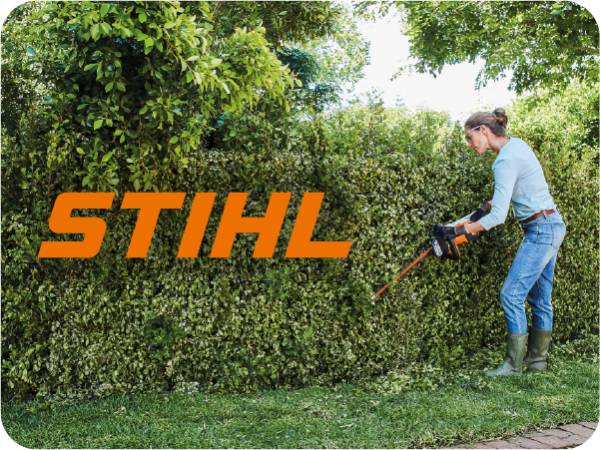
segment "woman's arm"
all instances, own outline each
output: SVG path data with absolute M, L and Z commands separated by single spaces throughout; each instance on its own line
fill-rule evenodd
M 484 231 L 486 230 L 478 223 L 480 222 L 473 222 L 475 223 L 466 224 L 465 226 L 465 230 L 468 235 L 468 233 Z M 491 209 L 493 201 L 491 200 L 486 203 L 489 203 Z
M 499 160 L 500 156 L 493 165 L 495 184 L 493 199 L 493 206 L 490 213 L 478 220 L 479 223 L 486 231 L 505 222 L 509 209 L 512 195 L 519 171 L 514 166 L 512 161 L 508 157 Z
M 484 227 L 479 224 L 479 222 L 474 222 L 476 223 L 469 223 L 464 225 L 466 233 L 468 234 L 474 232 L 478 232 L 485 231 Z

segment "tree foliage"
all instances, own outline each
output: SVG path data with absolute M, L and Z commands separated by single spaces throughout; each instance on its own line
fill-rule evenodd
M 224 114 L 216 119 L 214 125 L 217 131 L 210 136 L 209 147 L 241 152 L 272 151 L 288 150 L 292 148 L 305 150 L 301 122 L 312 121 L 317 113 L 338 104 L 344 87 L 351 87 L 363 77 L 362 69 L 368 62 L 369 45 L 360 34 L 350 8 L 344 5 L 331 2 L 330 13 L 336 13 L 336 20 L 330 23 L 327 33 L 320 36 L 315 33 L 310 34 L 311 40 L 300 40 L 290 33 L 288 40 L 278 42 L 277 56 L 301 82 L 285 93 L 290 110 L 285 110 L 277 102 L 266 100 L 255 107 L 247 107 L 241 114 Z M 330 2 L 299 2 L 305 4 L 317 3 L 324 5 Z M 310 143 L 316 137 L 311 133 Z M 283 3 L 280 8 L 288 9 Z M 274 9 L 273 2 L 267 2 Z M 317 146 L 309 151 L 316 151 Z
M 599 27 L 591 13 L 581 6 L 573 2 L 535 1 L 496 1 L 474 2 L 437 1 L 415 2 L 396 1 L 380 4 L 378 13 L 385 15 L 391 12 L 393 4 L 401 10 L 403 27 L 410 38 L 410 56 L 416 59 L 414 66 L 418 72 L 440 73 L 444 65 L 457 63 L 467 60 L 473 63 L 478 56 L 486 62 L 477 79 L 478 87 L 504 76 L 509 69 L 513 71 L 510 88 L 518 93 L 540 86 L 557 89 L 567 86 L 573 79 L 598 81 L 599 47 Z M 365 1 L 357 7 L 363 12 L 378 2 Z
M 594 84 L 576 83 L 570 85 L 559 94 L 547 89 L 537 89 L 529 95 L 520 97 L 507 107 L 507 113 L 510 121 L 509 128 L 511 135 L 516 137 L 525 136 L 533 149 L 543 154 L 552 153 L 559 154 L 561 158 L 570 160 L 573 164 L 585 155 L 594 157 L 594 150 L 599 148 L 599 106 L 600 84 Z
M 28 29 L 28 41 L 45 43 L 40 48 L 28 47 L 29 59 L 26 64 L 29 78 L 38 78 L 49 90 L 41 108 L 54 132 L 53 146 L 79 152 L 83 161 L 83 186 L 93 187 L 119 185 L 119 168 L 128 165 L 136 189 L 159 189 L 152 181 L 162 165 L 173 162 L 186 164 L 188 155 L 200 146 L 211 117 L 217 113 L 238 111 L 265 98 L 275 99 L 285 106 L 284 90 L 294 85 L 290 72 L 269 48 L 263 26 L 253 29 L 237 28 L 226 36 L 213 34 L 211 5 L 201 2 L 185 8 L 174 2 L 48 2 L 36 13 Z
M 238 121 L 249 115 L 261 124 L 256 132 L 263 133 L 266 123 L 289 123 L 301 108 L 321 108 L 337 99 L 337 87 L 328 68 L 324 73 L 319 62 L 326 59 L 304 49 L 313 40 L 324 42 L 339 34 L 357 39 L 358 35 L 349 18 L 348 8 L 328 2 L 280 2 L 32 2 L 15 9 L 3 28 L 2 71 L 6 87 L 3 91 L 3 125 L 12 134 L 23 133 L 18 124 L 24 110 L 39 131 L 45 122 L 45 130 L 53 133 L 53 148 L 81 161 L 77 170 L 83 186 L 93 189 L 116 189 L 124 177 L 135 183 L 135 189 L 160 189 L 153 180 L 164 166 L 172 163 L 184 165 L 215 141 L 214 130 L 225 122 Z M 347 64 L 344 77 L 355 77 L 363 64 L 349 59 L 337 65 L 343 70 Z M 228 136 L 236 132 L 224 127 Z
M 336 5 L 331 2 L 299 1 L 220 1 L 211 3 L 216 35 L 227 36 L 234 32 L 236 28 L 243 28 L 254 29 L 261 26 L 265 29 L 265 39 L 278 49 L 291 43 L 300 44 L 308 43 L 312 40 L 330 36 L 344 9 L 340 5 Z M 182 2 L 192 8 L 200 2 Z
M 29 110 L 31 106 L 40 96 L 44 91 L 44 87 L 41 83 L 41 79 L 28 62 L 32 52 L 37 51 L 32 47 L 39 48 L 46 47 L 45 42 L 33 43 L 27 41 L 27 28 L 34 13 L 40 9 L 40 3 L 28 2 L 12 10 L 1 29 L 1 39 L 2 43 L 1 50 L 2 63 L 1 76 L 2 127 L 14 133 L 23 112 Z
M 349 88 L 353 87 L 358 81 L 364 77 L 362 70 L 365 65 L 369 64 L 369 54 L 370 42 L 365 40 L 358 29 L 355 16 L 349 7 L 342 6 L 338 18 L 333 25 L 330 36 L 311 40 L 301 46 L 303 50 L 313 55 L 319 67 L 316 83 L 334 83 L 341 86 L 347 84 Z

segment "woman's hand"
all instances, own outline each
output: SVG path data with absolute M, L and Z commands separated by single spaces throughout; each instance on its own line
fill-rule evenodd
M 454 239 L 459 236 L 466 234 L 465 225 L 461 225 L 456 227 L 447 227 L 440 225 L 435 224 L 434 229 L 434 236 L 439 237 L 446 240 Z
M 434 236 L 437 237 L 448 240 L 450 239 L 454 239 L 462 235 L 470 235 L 473 233 L 478 233 L 485 230 L 478 222 L 474 223 L 468 222 L 464 224 L 456 227 L 446 227 L 439 225 L 434 225 Z
M 478 223 L 480 222 L 476 222 L 474 223 L 470 222 L 465 224 L 464 227 L 466 234 L 469 234 L 475 232 L 480 233 L 478 232 L 485 231 L 485 229 Z

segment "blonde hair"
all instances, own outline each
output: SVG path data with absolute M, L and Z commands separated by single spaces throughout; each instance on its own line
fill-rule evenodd
M 496 108 L 491 114 L 487 112 L 478 112 L 470 116 L 467 120 L 464 127 L 470 129 L 483 125 L 487 126 L 492 132 L 496 136 L 504 137 L 506 132 L 506 127 L 508 119 L 503 108 Z

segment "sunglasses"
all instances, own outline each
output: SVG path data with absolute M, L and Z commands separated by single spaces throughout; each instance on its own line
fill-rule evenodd
M 470 143 L 472 138 L 468 135 L 473 131 L 476 130 L 482 126 L 482 125 L 475 127 L 470 130 L 465 136 L 467 143 Z

